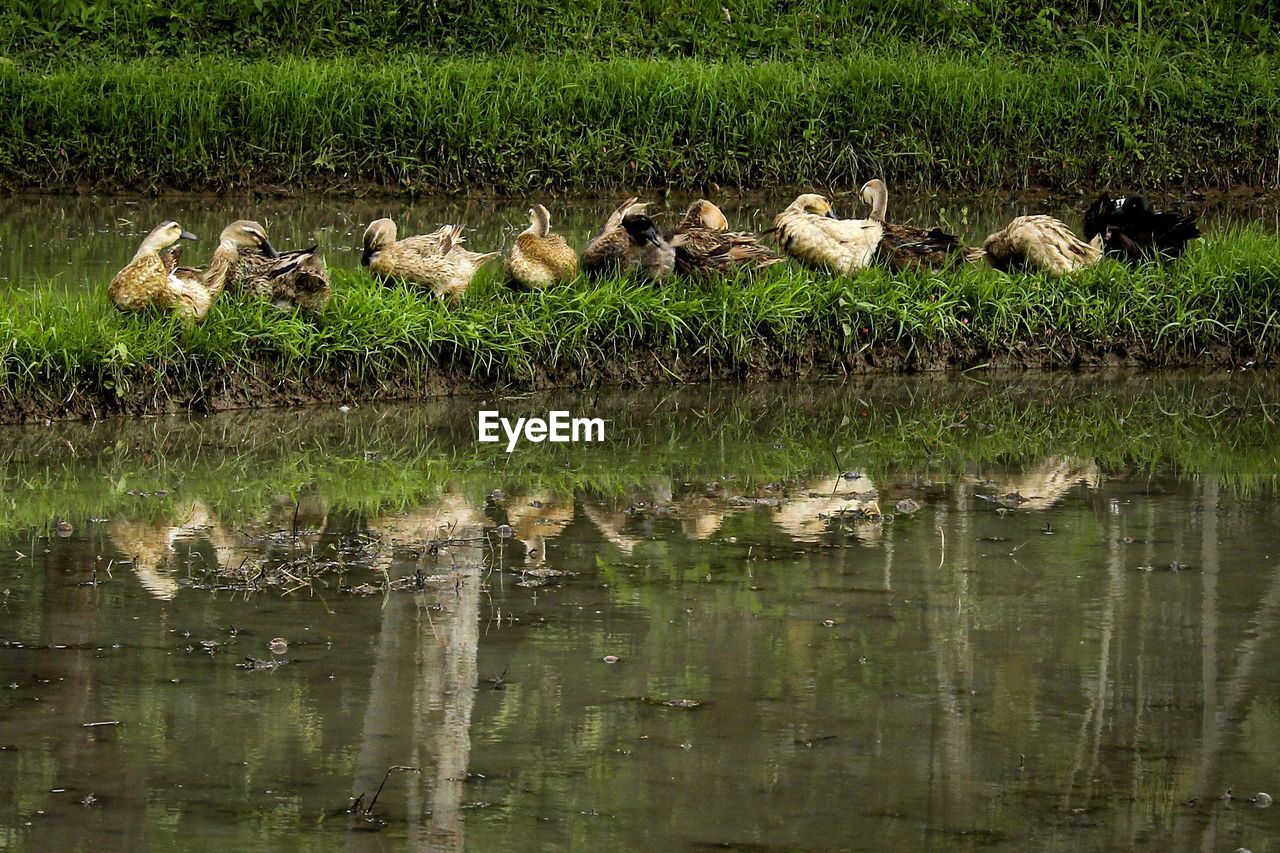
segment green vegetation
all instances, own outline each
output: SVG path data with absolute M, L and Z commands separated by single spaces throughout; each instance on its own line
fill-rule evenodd
M 203 53 L 223 56 L 418 51 L 441 53 L 577 52 L 591 56 L 765 58 L 857 50 L 892 40 L 953 49 L 991 48 L 1056 52 L 1086 43 L 1132 41 L 1154 34 L 1179 48 L 1274 45 L 1280 24 L 1275 5 L 1267 0 L 1193 0 L 1174 4 L 1137 0 L 1059 0 L 1051 4 L 1021 0 L 711 0 L 590 0 L 584 3 L 567 0 L 371 0 L 357 4 L 323 0 L 185 0 L 181 3 L 92 0 L 10 0 L 0 15 L 0 49 L 13 54 L 75 60 L 87 54 L 125 57 Z
M 377 184 L 414 192 L 490 189 L 521 193 L 642 185 L 692 187 L 711 181 L 746 187 L 853 184 L 877 174 L 892 181 L 983 188 L 1094 181 L 1124 184 L 1264 185 L 1277 179 L 1275 133 L 1280 124 L 1280 67 L 1270 55 L 1231 55 L 1200 65 L 1179 54 L 1101 50 L 1087 61 L 1065 56 L 1017 59 L 991 54 L 952 57 L 887 46 L 854 62 L 711 63 L 695 60 L 441 59 L 420 56 L 243 62 L 216 58 L 89 63 L 37 74 L 21 65 L 0 66 L 0 176 L 13 185 L 56 187 L 90 184 L 184 189 L 285 184 L 314 187 Z
M 625 281 L 587 282 L 531 295 L 507 290 L 492 271 L 454 308 L 408 289 L 382 287 L 361 272 L 335 271 L 335 299 L 317 321 L 280 313 L 265 304 L 222 300 L 202 327 L 187 328 L 173 318 L 120 315 L 99 294 L 67 296 L 46 287 L 0 306 L 0 373 L 5 417 L 157 410 L 224 405 L 421 394 L 474 387 L 681 381 L 686 379 L 975 366 L 993 362 L 1015 366 L 1067 366 L 1116 358 L 1153 366 L 1272 359 L 1280 352 L 1280 326 L 1274 309 L 1280 294 L 1280 242 L 1259 230 L 1249 229 L 1203 238 L 1177 263 L 1131 269 L 1111 262 L 1066 278 L 1005 276 L 980 265 L 946 273 L 893 277 L 877 269 L 849 279 L 783 265 L 754 280 L 672 284 L 662 288 Z

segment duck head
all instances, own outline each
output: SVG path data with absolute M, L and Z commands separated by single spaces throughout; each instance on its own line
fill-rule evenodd
M 709 230 L 716 231 L 725 231 L 729 228 L 727 219 L 718 206 L 706 199 L 698 199 L 691 204 L 687 210 L 682 224 L 690 225 L 697 224 Z
M 822 216 L 834 219 L 838 218 L 834 213 L 829 202 L 824 196 L 814 193 L 807 193 L 797 197 L 789 207 L 808 214 Z
M 259 250 L 272 259 L 279 257 L 278 252 L 271 245 L 262 226 L 255 221 L 247 220 L 237 220 L 224 228 L 220 236 L 220 245 L 225 245 L 240 249 L 251 248 Z
M 887 212 L 888 193 L 886 184 L 881 179 L 872 179 L 864 184 L 860 191 L 860 199 L 871 208 L 871 218 L 883 221 Z
M 396 242 L 397 238 L 397 226 L 391 218 L 382 218 L 373 221 L 368 225 L 363 236 L 363 249 L 361 257 L 361 265 L 368 267 L 373 256 L 379 251 Z
M 160 224 L 150 232 L 139 247 L 138 254 L 143 254 L 149 252 L 158 252 L 173 245 L 182 239 L 197 240 L 195 235 L 185 230 L 175 221 L 170 220 Z
M 530 218 L 530 226 L 526 232 L 531 234 L 536 237 L 543 238 L 547 237 L 550 232 L 550 215 L 548 209 L 539 203 L 536 203 L 529 209 L 528 214 Z
M 663 243 L 656 231 L 653 221 L 648 215 L 641 213 L 630 213 L 624 216 L 621 223 L 622 227 L 628 234 L 634 244 L 642 246 L 647 243 L 657 247 L 662 247 Z

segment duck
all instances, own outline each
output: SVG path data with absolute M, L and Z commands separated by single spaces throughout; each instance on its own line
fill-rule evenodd
M 207 267 L 200 277 L 205 287 L 216 296 L 235 280 L 241 265 L 242 254 L 258 253 L 267 257 L 276 257 L 276 252 L 270 243 L 262 226 L 254 220 L 236 220 L 225 227 L 220 234 L 218 246 L 214 250 Z
M 983 250 L 964 246 L 959 238 L 936 227 L 928 229 L 916 226 L 890 223 L 886 221 L 888 201 L 887 185 L 880 179 L 872 179 L 863 185 L 859 193 L 861 200 L 871 208 L 869 218 L 881 224 L 883 232 L 875 253 L 875 261 L 897 271 L 912 268 L 930 268 L 949 267 L 960 261 L 976 261 L 984 255 Z
M 396 223 L 387 217 L 370 222 L 364 234 L 361 264 L 380 280 L 399 279 L 430 288 L 437 297 L 457 301 L 467 290 L 475 274 L 484 263 L 499 256 L 499 252 L 479 253 L 462 248 L 462 225 L 446 225 L 432 233 L 399 239 Z
M 602 232 L 589 243 L 582 257 L 582 270 L 590 276 L 599 276 L 634 273 L 642 280 L 661 280 L 675 271 L 675 245 L 660 237 L 652 220 L 645 212 L 648 203 L 638 203 L 634 197 L 625 201 L 610 215 Z M 675 237 L 675 242 L 683 242 L 683 238 Z
M 186 320 L 202 321 L 207 314 L 220 288 L 211 289 L 198 270 L 179 267 L 181 250 L 177 245 L 179 240 L 196 240 L 195 235 L 185 230 L 176 221 L 168 220 L 155 227 L 142 241 L 130 262 L 114 276 L 108 287 L 108 297 L 117 309 L 126 312 L 144 311 L 154 307 L 170 311 Z
M 573 278 L 578 272 L 578 257 L 563 236 L 551 233 L 551 223 L 549 211 L 543 204 L 535 203 L 529 210 L 530 226 L 516 238 L 505 259 L 505 267 L 508 278 L 513 282 L 530 289 L 541 289 Z
M 987 260 L 997 269 L 1007 272 L 1031 269 L 1054 275 L 1061 275 L 1095 265 L 1102 259 L 1102 239 L 1100 235 L 1087 242 L 1080 240 L 1064 222 L 1047 215 L 1029 215 L 1015 218 L 1008 226 L 988 236 L 984 244 Z
M 830 269 L 842 274 L 849 274 L 865 268 L 872 263 L 884 233 L 884 224 L 875 220 L 842 220 L 835 215 L 828 200 L 820 194 L 808 193 L 799 196 L 784 210 L 775 217 L 773 231 L 784 251 L 808 266 Z
M 1124 195 L 1113 198 L 1105 191 L 1085 211 L 1083 219 L 1085 240 L 1090 240 L 1101 235 L 1104 254 L 1135 265 L 1157 257 L 1176 258 L 1183 254 L 1189 241 L 1200 236 L 1196 213 L 1178 213 L 1153 210 L 1143 195 Z
M 328 303 L 332 294 L 327 269 L 317 244 L 301 250 L 277 252 L 266 239 L 264 231 L 261 245 L 248 247 L 239 251 L 239 258 L 227 289 L 271 302 L 276 308 L 286 311 L 300 310 L 310 313 L 320 313 Z
M 697 199 L 688 207 L 682 220 L 666 238 L 670 242 L 679 238 L 678 245 L 674 245 L 676 270 L 683 275 L 731 274 L 742 269 L 758 270 L 782 261 L 761 244 L 755 234 L 743 232 L 729 232 L 727 219 L 719 207 L 707 199 Z

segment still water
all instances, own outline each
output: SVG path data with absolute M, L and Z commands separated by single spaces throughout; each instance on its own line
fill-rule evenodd
M 318 243 L 330 267 L 358 267 L 362 234 L 368 222 L 387 215 L 395 219 L 404 235 L 430 231 L 445 223 L 464 223 L 470 247 L 477 251 L 504 250 L 528 224 L 528 201 L 464 197 L 419 200 L 352 199 L 318 196 L 293 199 L 243 197 L 161 198 L 62 196 L 0 196 L 0 289 L 48 284 L 71 290 L 100 289 L 129 260 L 142 238 L 158 223 L 174 218 L 200 238 L 198 243 L 184 244 L 184 263 L 204 265 L 224 225 L 240 217 L 262 221 L 278 248 L 299 248 Z M 1081 212 L 1089 199 L 1020 195 L 956 196 L 907 189 L 891 197 L 891 219 L 929 226 L 943 225 L 974 246 L 1015 216 L 1030 213 L 1050 213 L 1079 228 Z M 1263 195 L 1249 198 L 1227 197 L 1191 203 L 1181 199 L 1164 199 L 1161 204 L 1199 209 L 1205 231 L 1249 222 L 1280 233 L 1280 197 Z M 552 213 L 554 227 L 581 251 L 622 198 L 544 199 Z M 735 229 L 760 231 L 771 226 L 773 217 L 794 198 L 795 193 L 745 196 L 714 195 Z M 674 227 L 693 195 L 648 193 L 661 227 Z M 835 211 L 846 217 L 866 216 L 866 209 L 852 193 L 834 195 Z
M 1280 395 L 1272 376 L 1235 375 L 878 379 L 844 385 L 730 386 L 518 398 L 5 428 L 0 439 L 0 847 L 16 849 L 674 849 L 1280 849 L 1280 810 L 1249 803 L 1258 792 L 1280 792 L 1280 509 Z M 557 408 L 609 418 L 608 442 L 587 447 L 525 445 L 514 456 L 474 441 L 476 408 L 524 416 Z

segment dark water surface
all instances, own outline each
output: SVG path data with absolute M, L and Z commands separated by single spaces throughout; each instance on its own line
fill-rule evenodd
M 403 235 L 430 231 L 445 223 L 464 223 L 470 247 L 477 251 L 504 250 L 528 224 L 528 201 L 478 198 L 437 198 L 414 201 L 313 196 L 295 199 L 260 199 L 249 197 L 176 198 L 59 196 L 0 196 L 0 288 L 28 288 L 50 282 L 69 290 L 100 289 L 129 260 L 142 239 L 156 224 L 174 218 L 201 239 L 184 246 L 184 262 L 202 267 L 215 247 L 223 226 L 240 217 L 260 220 L 278 248 L 298 248 L 319 243 L 331 268 L 358 267 L 360 242 L 367 222 L 387 215 L 396 220 Z M 942 225 L 974 245 L 1022 213 L 1051 213 L 1079 229 L 1080 214 L 1089 199 L 1020 195 L 956 196 L 906 189 L 891 196 L 890 219 L 929 226 Z M 1273 196 L 1219 198 L 1194 204 L 1181 199 L 1162 200 L 1175 207 L 1197 207 L 1206 230 L 1251 222 L 1280 233 L 1280 198 Z M 551 210 L 554 226 L 580 251 L 622 198 L 542 199 Z M 715 195 L 734 228 L 756 231 L 771 227 L 773 216 L 794 199 L 795 192 L 751 196 Z M 663 227 L 673 226 L 693 196 L 677 193 L 664 200 L 659 193 L 647 193 Z M 866 209 L 851 193 L 833 197 L 836 212 L 845 217 L 866 216 Z
M 1280 513 L 1280 396 L 1273 375 L 1121 377 L 948 378 L 752 388 L 733 386 L 391 406 L 3 428 L 0 448 L 0 849 L 73 849 L 592 849 L 1278 849 L 1280 810 L 1247 803 L 1259 790 L 1280 795 Z M 525 445 L 513 455 L 474 442 L 476 408 L 491 405 L 513 415 L 558 408 L 610 418 L 608 442 L 597 446 Z

